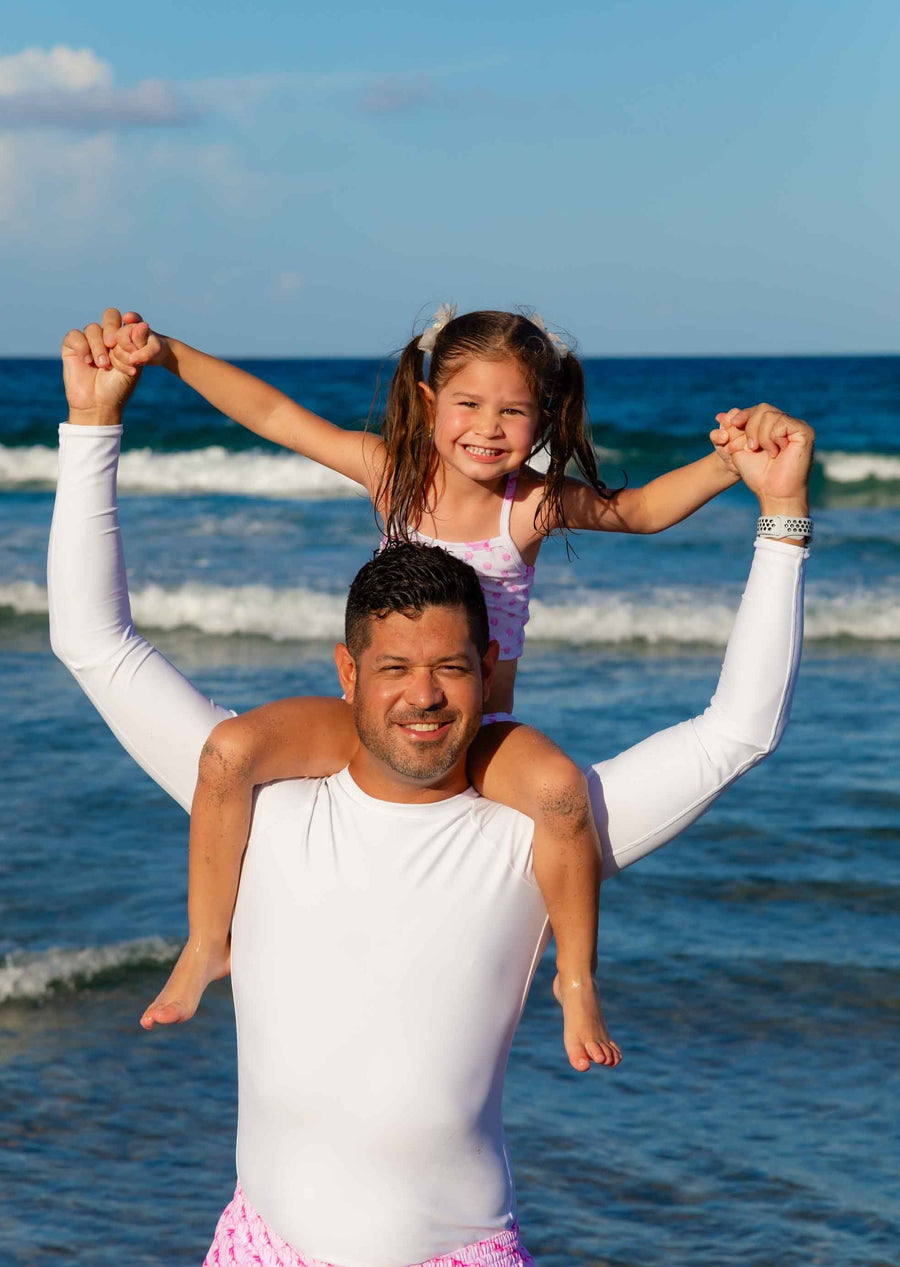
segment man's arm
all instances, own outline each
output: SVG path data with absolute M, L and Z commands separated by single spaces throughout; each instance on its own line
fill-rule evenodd
M 790 542 L 758 540 L 751 572 L 730 639 L 716 693 L 704 714 L 650 737 L 616 757 L 588 768 L 586 775 L 603 851 L 603 874 L 605 879 L 662 846 L 699 818 L 732 782 L 776 748 L 788 720 L 802 644 L 803 576 L 807 551 Z M 804 424 L 763 406 L 738 417 L 730 427 L 732 457 L 745 483 L 758 495 L 762 515 L 807 516 L 808 512 L 807 484 L 812 455 L 813 432 Z
M 201 747 L 213 726 L 230 714 L 208 701 L 158 651 L 136 633 L 132 623 L 116 503 L 116 476 L 121 430 L 121 410 L 134 384 L 89 364 L 88 339 L 73 330 L 64 346 L 64 373 L 72 423 L 60 427 L 60 469 L 48 560 L 48 590 L 52 649 L 75 677 L 122 744 L 159 784 L 186 809 L 190 808 Z

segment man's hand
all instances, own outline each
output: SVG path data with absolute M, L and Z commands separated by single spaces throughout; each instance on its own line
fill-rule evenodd
M 103 314 L 102 325 L 93 322 L 82 330 L 71 329 L 62 342 L 62 356 L 64 384 L 70 411 L 69 422 L 85 425 L 119 424 L 123 407 L 137 384 L 138 371 L 126 372 L 112 366 L 108 350 L 115 344 L 117 331 L 126 323 L 140 322 L 140 315 L 130 311 L 123 316 L 117 309 L 109 308 Z
M 723 460 L 731 463 L 743 481 L 759 498 L 762 515 L 808 516 L 808 483 L 813 455 L 814 433 L 809 425 L 763 402 L 751 409 L 733 409 L 715 416 L 720 428 L 711 433 L 710 438 Z

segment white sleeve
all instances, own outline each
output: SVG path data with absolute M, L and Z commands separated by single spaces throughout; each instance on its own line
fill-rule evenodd
M 727 648 L 717 689 L 705 713 L 654 735 L 612 759 L 586 768 L 593 810 L 603 850 L 603 875 L 607 878 L 665 844 L 699 818 L 731 783 L 777 747 L 787 722 L 799 664 L 802 638 L 803 576 L 807 551 L 782 542 L 758 539 L 748 581 Z
M 190 809 L 202 745 L 215 724 L 231 714 L 209 701 L 133 628 L 116 501 L 116 476 L 122 427 L 95 427 L 61 424 L 59 475 L 48 557 L 48 594 L 52 650 L 70 671 L 124 747 L 158 784 L 186 809 Z

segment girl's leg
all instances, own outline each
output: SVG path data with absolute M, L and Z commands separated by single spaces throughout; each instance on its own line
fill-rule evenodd
M 600 848 L 584 775 L 557 745 L 537 730 L 506 721 L 483 727 L 469 752 L 468 770 L 474 786 L 485 796 L 517 809 L 535 821 L 533 849 L 535 876 L 544 897 L 556 941 L 558 974 L 553 988 L 564 1012 L 564 1043 L 572 1067 L 584 1072 L 593 1062 L 614 1067 L 622 1057 L 618 1047 L 609 1038 L 594 980 L 600 877 Z
M 188 940 L 162 992 L 140 1019 L 143 1027 L 189 1020 L 209 982 L 228 974 L 230 967 L 230 927 L 250 822 L 253 792 L 256 785 L 289 777 L 322 777 L 339 771 L 350 761 L 359 744 L 349 705 L 334 698 L 295 698 L 270 704 L 215 726 L 202 750 L 191 815 L 189 850 Z

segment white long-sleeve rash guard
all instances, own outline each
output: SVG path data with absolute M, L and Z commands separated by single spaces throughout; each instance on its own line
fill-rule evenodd
M 344 772 L 329 779 L 288 781 L 262 789 L 257 799 L 233 926 L 232 973 L 238 1033 L 239 1108 L 238 1176 L 249 1199 L 271 1227 L 302 1253 L 347 1267 L 398 1267 L 444 1254 L 510 1226 L 515 1216 L 514 1188 L 502 1132 L 501 1097 L 509 1047 L 548 931 L 545 908 L 531 872 L 531 821 L 468 792 L 433 805 L 411 806 L 373 800 Z M 133 628 L 117 518 L 115 479 L 121 429 L 61 426 L 60 477 L 48 560 L 52 646 L 136 761 L 186 809 L 191 803 L 200 749 L 213 725 L 230 714 L 209 702 Z M 587 771 L 608 876 L 659 847 L 700 816 L 729 783 L 775 748 L 786 723 L 800 653 L 804 550 L 764 540 L 758 546 L 715 696 L 703 715 L 670 728 Z

